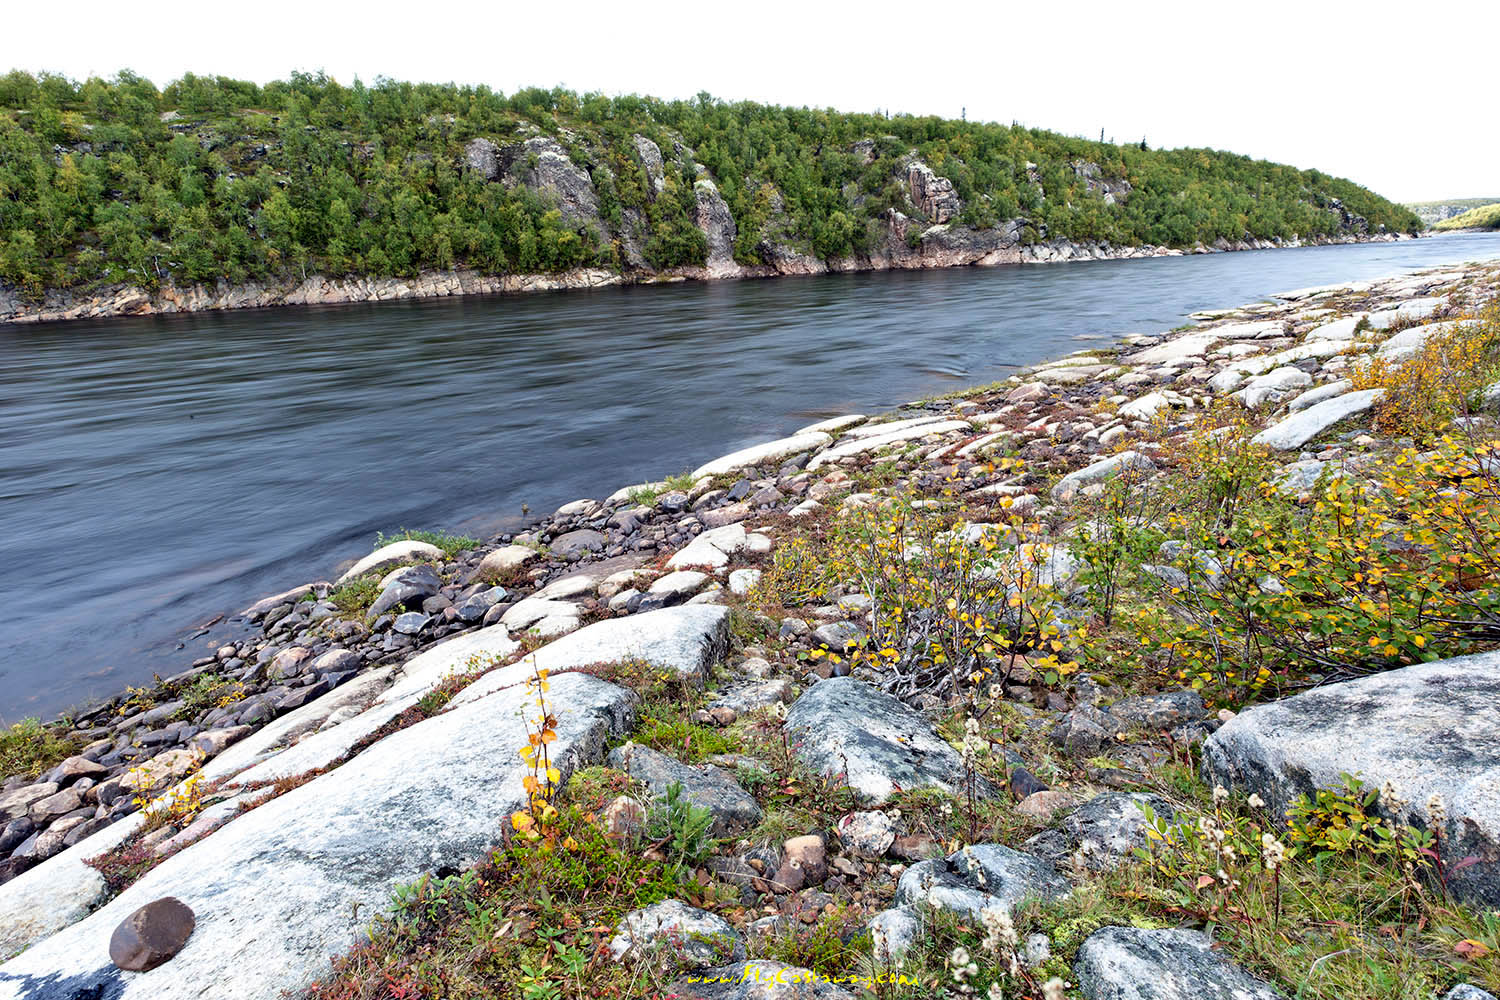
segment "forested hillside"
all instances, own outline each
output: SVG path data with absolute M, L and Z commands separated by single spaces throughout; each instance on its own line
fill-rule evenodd
M 14 72 L 0 79 L 0 279 L 33 298 L 47 289 L 227 279 L 232 282 L 315 274 L 409 275 L 423 269 L 462 266 L 489 274 L 554 272 L 587 265 L 638 273 L 703 266 L 715 252 L 740 265 L 768 264 L 786 254 L 825 261 L 858 258 L 899 237 L 916 247 L 938 223 L 964 232 L 997 233 L 1016 246 L 1057 239 L 1178 246 L 1250 239 L 1305 239 L 1418 229 L 1414 214 L 1347 180 L 1216 151 L 1105 144 L 1023 127 L 716 101 L 668 101 L 530 89 L 506 96 L 485 88 L 391 82 L 343 86 L 325 77 L 299 74 L 263 87 L 230 79 L 187 76 L 163 88 L 130 73 L 85 82 Z

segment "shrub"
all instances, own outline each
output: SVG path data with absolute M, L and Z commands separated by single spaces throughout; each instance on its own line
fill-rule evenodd
M 1385 393 L 1375 406 L 1375 427 L 1387 433 L 1426 439 L 1440 431 L 1454 416 L 1468 412 L 1473 399 L 1484 389 L 1500 378 L 1500 307 L 1492 306 L 1483 317 L 1431 335 L 1414 355 L 1396 361 L 1376 355 L 1354 369 L 1351 377 L 1356 389 L 1385 389 Z

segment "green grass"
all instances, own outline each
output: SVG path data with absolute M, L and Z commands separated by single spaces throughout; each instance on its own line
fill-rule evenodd
M 1438 231 L 1447 231 L 1465 229 L 1493 229 L 1500 228 L 1500 202 L 1471 209 L 1459 215 L 1434 224 L 1431 228 Z
M 417 530 L 402 528 L 397 533 L 388 536 L 382 532 L 377 534 L 374 550 L 395 542 L 406 540 L 414 540 L 434 545 L 451 557 L 464 550 L 478 547 L 480 540 L 467 536 L 427 530 Z
M 363 613 L 370 607 L 381 592 L 379 582 L 381 578 L 379 574 L 370 573 L 346 582 L 330 593 L 329 600 L 342 611 L 349 613 Z
M 63 725 L 44 725 L 36 718 L 31 716 L 0 731 L 0 777 L 19 775 L 32 778 L 77 752 L 78 743 Z

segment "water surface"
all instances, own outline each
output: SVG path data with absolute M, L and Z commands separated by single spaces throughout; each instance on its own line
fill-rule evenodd
M 1423 266 L 1500 257 L 1500 234 L 1376 244 L 1060 265 L 904 272 L 604 289 L 584 292 L 90 321 L 0 331 L 0 721 L 42 715 L 184 668 L 209 639 L 176 649 L 198 625 L 263 595 L 333 573 L 340 561 L 368 552 L 377 532 L 408 526 L 489 532 L 520 514 L 690 469 L 710 458 L 836 413 L 880 411 L 919 397 L 1001 377 L 1014 368 L 1124 334 L 1169 329 L 1197 309 L 1238 305 L 1289 288 L 1378 276 Z

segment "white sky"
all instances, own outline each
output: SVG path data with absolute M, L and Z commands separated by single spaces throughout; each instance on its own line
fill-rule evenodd
M 325 3 L 318 0 L 128 4 L 115 0 L 73 0 L 67 4 L 9 3 L 0 21 L 0 66 L 84 77 L 130 68 L 162 86 L 185 71 L 267 81 L 298 70 L 323 70 L 342 82 L 375 77 L 488 84 L 507 93 L 531 85 L 684 98 L 705 90 L 718 97 L 864 111 L 881 109 L 1021 123 L 1070 133 L 1164 146 L 1208 146 L 1346 176 L 1398 201 L 1500 195 L 1500 130 L 1495 123 L 1496 80 L 1488 50 L 1500 33 L 1500 4 L 1490 0 L 1432 0 L 1419 4 L 1369 0 L 1139 2 L 1085 0 L 969 3 L 871 2 L 600 2 L 596 0 Z

